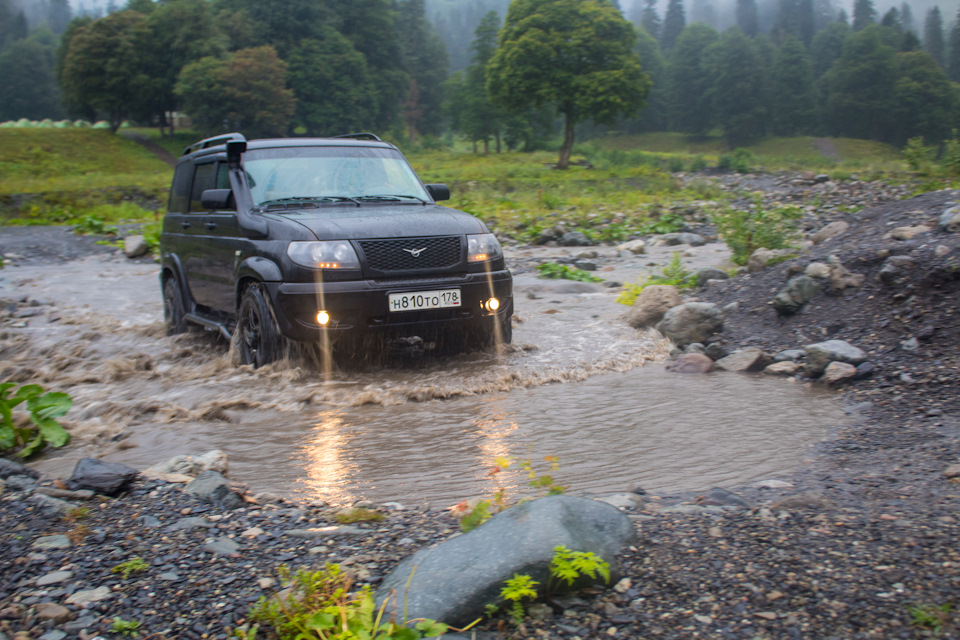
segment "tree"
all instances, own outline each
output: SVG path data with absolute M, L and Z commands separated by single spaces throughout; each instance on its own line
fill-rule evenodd
M 564 138 L 557 165 L 560 170 L 568 167 L 574 140 L 574 124 L 589 118 L 601 124 L 612 123 L 620 115 L 633 115 L 642 107 L 649 90 L 649 81 L 633 48 L 635 41 L 634 29 L 610 3 L 604 0 L 514 0 L 507 13 L 498 48 L 488 66 L 488 89 L 495 102 L 514 112 L 553 104 L 564 121 Z
M 845 41 L 842 54 L 827 74 L 829 90 L 828 106 L 828 124 L 833 134 L 859 138 L 866 138 L 884 141 L 892 138 L 891 126 L 894 116 L 894 90 L 897 74 L 893 48 L 883 44 L 879 26 L 873 25 L 853 35 Z
M 942 16 L 938 6 L 934 6 L 927 13 L 924 25 L 924 31 L 923 46 L 924 50 L 930 54 L 936 62 L 942 66 L 944 62 L 944 48 L 943 25 Z
M 880 23 L 881 26 L 889 28 L 899 33 L 903 32 L 903 26 L 900 20 L 900 11 L 895 7 L 891 7 L 884 15 Z
M 52 33 L 56 35 L 62 34 L 66 29 L 72 18 L 72 14 L 68 0 L 49 0 L 47 19 L 47 24 Z
M 147 35 L 148 29 L 144 15 L 131 11 L 119 11 L 80 27 L 71 36 L 61 72 L 62 88 L 67 97 L 67 104 L 89 105 L 106 118 L 110 124 L 111 131 L 115 132 L 130 113 L 141 97 L 141 86 L 138 81 L 142 66 L 141 45 Z
M 205 57 L 184 67 L 177 82 L 176 91 L 182 100 L 186 111 L 194 118 L 197 126 L 207 134 L 238 130 L 250 137 L 279 136 L 285 132 L 295 109 L 295 99 L 292 91 L 285 87 L 287 65 L 270 45 L 237 51 L 222 59 Z
M 911 137 L 923 136 L 928 144 L 935 144 L 947 138 L 953 125 L 953 116 L 955 109 L 955 97 L 945 73 L 937 62 L 926 52 L 917 51 L 895 54 L 898 75 L 894 90 L 896 131 L 893 138 L 896 143 L 902 145 Z
M 840 22 L 833 22 L 827 28 L 817 33 L 811 45 L 810 53 L 813 76 L 818 79 L 822 77 L 842 54 L 844 42 L 851 33 L 851 29 L 847 24 Z
M 0 54 L 0 69 L 4 69 L 4 89 L 0 94 L 0 120 L 58 118 L 62 116 L 58 89 L 54 72 L 55 62 L 56 39 L 51 32 L 45 29 L 37 29 L 30 37 L 17 40 Z
M 753 37 L 758 33 L 759 29 L 756 0 L 737 0 L 736 7 L 736 21 L 739 28 L 743 33 L 749 37 Z
M 741 146 L 755 138 L 762 137 L 766 132 L 762 124 L 766 118 L 763 96 L 763 79 L 760 61 L 749 39 L 737 28 L 729 30 L 704 52 L 705 65 L 713 79 L 710 95 L 717 123 L 723 128 L 728 144 L 731 148 Z
M 668 6 L 660 38 L 660 45 L 662 50 L 666 52 L 672 49 L 682 31 L 684 30 L 686 23 L 683 0 L 669 0 Z
M 795 136 L 813 132 L 817 119 L 816 88 L 809 56 L 800 41 L 793 37 L 788 37 L 778 51 L 775 63 L 773 77 L 773 133 L 779 136 Z
M 960 82 L 960 9 L 958 9 L 957 18 L 950 32 L 949 39 L 948 57 L 946 63 L 946 68 L 949 79 L 954 82 Z
M 853 31 L 860 31 L 868 26 L 876 23 L 876 17 L 877 13 L 874 5 L 873 0 L 855 0 L 853 18 Z
M 661 21 L 656 9 L 656 0 L 644 0 L 645 5 L 642 14 L 640 25 L 647 33 L 655 39 L 660 37 L 662 26 Z
M 900 20 L 904 30 L 907 31 L 916 31 L 914 21 L 912 8 L 910 4 L 906 2 L 902 2 L 900 9 Z
M 334 19 L 334 13 L 328 9 L 325 0 L 216 0 L 215 9 L 228 12 L 244 11 L 252 29 L 252 43 L 254 47 L 268 45 L 273 47 L 282 58 L 302 40 L 309 38 L 317 38 L 324 25 L 330 24 Z
M 408 126 L 408 133 L 413 143 L 418 133 L 438 135 L 442 132 L 443 122 L 442 114 L 443 94 L 443 84 L 448 75 L 448 60 L 444 43 L 425 16 L 424 0 L 406 0 L 401 3 L 398 23 L 404 66 L 416 87 L 416 100 L 410 91 L 407 96 L 408 112 L 416 112 L 416 119 L 408 119 L 408 125 L 413 122 L 413 126 Z
M 671 53 L 668 64 L 670 95 L 671 128 L 685 133 L 701 135 L 707 132 L 713 125 L 714 114 L 710 99 L 710 92 L 713 82 L 712 72 L 705 57 L 705 50 L 719 38 L 717 32 L 711 27 L 699 23 L 685 27 Z
M 320 39 L 305 39 L 293 48 L 288 58 L 288 82 L 296 97 L 295 122 L 306 130 L 306 134 L 318 136 L 333 135 L 365 130 L 370 127 L 375 117 L 375 99 L 366 61 L 346 37 L 328 26 L 322 31 Z
M 643 68 L 651 82 L 651 89 L 648 95 L 646 103 L 633 125 L 628 128 L 634 131 L 663 131 L 668 129 L 669 123 L 669 89 L 666 65 L 656 40 L 641 27 L 637 31 L 637 43 L 636 50 L 640 57 Z

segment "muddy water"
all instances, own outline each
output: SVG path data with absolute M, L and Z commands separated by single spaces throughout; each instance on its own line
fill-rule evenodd
M 0 336 L 0 377 L 28 378 L 71 393 L 77 402 L 66 421 L 75 436 L 75 444 L 36 463 L 44 471 L 67 476 L 78 457 L 96 455 L 142 468 L 174 455 L 222 449 L 230 456 L 231 477 L 258 490 L 344 503 L 359 499 L 446 503 L 501 488 L 522 493 L 526 478 L 516 470 L 489 475 L 495 459 L 504 455 L 531 460 L 542 470 L 544 455 L 560 456 L 557 480 L 579 493 L 604 493 L 640 486 L 656 492 L 731 485 L 775 476 L 796 467 L 810 447 L 843 417 L 834 399 L 783 380 L 732 375 L 680 376 L 662 371 L 669 345 L 656 334 L 635 332 L 618 319 L 623 309 L 608 290 L 517 277 L 517 319 L 512 346 L 500 352 L 441 358 L 415 351 L 374 363 L 342 363 L 332 371 L 317 370 L 310 359 L 296 358 L 256 371 L 234 366 L 223 342 L 204 332 L 164 337 L 155 267 L 94 257 L 62 267 L 26 267 L 3 270 L 0 297 L 28 296 L 49 301 L 44 313 Z

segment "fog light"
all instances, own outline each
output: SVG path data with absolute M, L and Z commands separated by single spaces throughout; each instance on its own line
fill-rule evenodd
M 322 310 L 317 313 L 316 319 L 319 325 L 327 325 L 330 321 L 330 316 L 328 312 Z
M 500 301 L 495 297 L 487 300 L 484 304 L 485 309 L 490 312 L 494 312 L 498 310 L 500 306 Z

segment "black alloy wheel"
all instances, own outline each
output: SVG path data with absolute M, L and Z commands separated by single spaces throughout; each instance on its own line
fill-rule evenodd
M 281 337 L 274 315 L 260 285 L 255 284 L 248 287 L 243 293 L 238 311 L 237 338 L 240 360 L 242 364 L 250 364 L 257 368 L 276 360 L 279 356 Z
M 187 322 L 185 318 L 185 313 L 182 293 L 178 282 L 175 277 L 171 276 L 164 281 L 163 290 L 164 320 L 165 322 L 167 335 L 174 335 L 184 333 L 187 329 Z

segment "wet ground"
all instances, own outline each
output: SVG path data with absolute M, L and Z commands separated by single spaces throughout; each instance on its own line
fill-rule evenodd
M 329 372 L 296 358 L 255 371 L 233 365 L 226 344 L 210 333 L 164 336 L 156 263 L 130 261 L 113 253 L 76 251 L 63 230 L 39 230 L 15 237 L 20 247 L 33 246 L 0 273 L 0 300 L 20 301 L 0 332 L 0 374 L 39 381 L 48 388 L 69 391 L 76 401 L 67 421 L 76 443 L 35 463 L 43 472 L 67 476 L 78 457 L 95 455 L 143 468 L 174 455 L 222 449 L 231 457 L 231 477 L 258 490 L 341 503 L 358 500 L 449 503 L 502 486 L 521 491 L 521 474 L 488 475 L 497 456 L 539 460 L 546 455 L 560 456 L 558 479 L 575 493 L 606 493 L 638 487 L 664 492 L 739 485 L 788 473 L 843 419 L 837 399 L 792 381 L 727 374 L 688 376 L 665 373 L 662 364 L 669 346 L 655 334 L 637 333 L 621 321 L 614 287 L 538 279 L 528 265 L 575 255 L 580 248 L 508 247 L 508 260 L 515 271 L 516 319 L 513 345 L 500 351 L 443 357 L 415 352 L 378 363 L 344 363 Z M 728 254 L 721 243 L 700 247 L 651 248 L 650 254 L 623 258 L 612 248 L 598 248 L 598 276 L 628 283 L 681 250 L 688 268 L 723 264 Z M 66 260 L 44 249 L 43 233 L 64 246 Z

